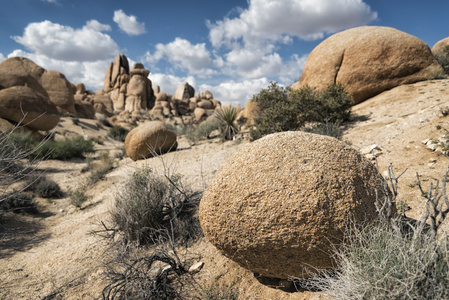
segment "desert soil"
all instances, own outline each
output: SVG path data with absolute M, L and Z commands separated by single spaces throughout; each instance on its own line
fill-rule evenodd
M 204 189 L 229 156 L 243 148 L 249 142 L 245 140 L 238 142 L 230 141 L 222 143 L 217 139 L 202 142 L 192 147 L 181 137 L 179 150 L 159 157 L 135 162 L 127 158 L 119 160 L 116 168 L 100 181 L 87 190 L 90 199 L 81 210 L 72 206 L 67 198 L 48 200 L 38 198 L 39 213 L 35 215 L 5 215 L 0 222 L 0 299 L 101 299 L 101 291 L 107 283 L 103 266 L 106 248 L 102 240 L 89 233 L 100 228 L 100 221 L 108 221 L 108 212 L 114 202 L 114 196 L 123 186 L 126 177 L 138 168 L 146 165 L 161 173 L 180 174 L 185 185 L 197 190 Z M 443 155 L 428 149 L 421 141 L 429 138 L 434 140 L 448 134 L 448 117 L 442 115 L 441 110 L 449 106 L 449 80 L 434 80 L 394 88 L 358 105 L 353 108 L 353 122 L 347 123 L 342 140 L 362 151 L 376 144 L 383 150 L 378 159 L 379 170 L 384 173 L 391 162 L 397 175 L 406 170 L 399 180 L 399 200 L 406 202 L 411 209 L 406 215 L 417 219 L 424 210 L 424 201 L 416 185 L 416 173 L 419 173 L 423 185 L 427 187 L 433 178 L 442 178 L 449 164 L 449 160 Z M 204 267 L 195 277 L 202 286 L 227 284 L 239 291 L 239 299 L 326 299 L 325 294 L 304 291 L 289 293 L 259 283 L 252 273 L 224 257 L 204 238 L 189 248 L 190 256 L 205 263 Z M 87 165 L 84 160 L 64 162 L 48 160 L 40 163 L 38 169 L 46 171 L 47 176 L 57 182 L 66 191 L 70 188 L 77 188 L 86 177 L 80 170 Z M 111 155 L 122 152 L 123 144 L 106 138 L 106 129 L 99 129 L 93 120 L 81 120 L 77 126 L 69 118 L 65 118 L 57 128 L 58 132 L 67 136 L 80 134 L 86 137 L 99 137 L 105 141 L 98 150 L 109 150 Z

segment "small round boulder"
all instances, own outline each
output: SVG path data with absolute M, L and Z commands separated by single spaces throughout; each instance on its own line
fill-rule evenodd
M 199 217 L 206 238 L 226 256 L 246 268 L 265 277 L 280 278 L 285 279 L 291 276 L 302 278 L 310 276 L 309 271 L 319 269 L 332 270 L 335 266 L 332 256 L 332 246 L 342 242 L 345 229 L 349 221 L 354 222 L 370 221 L 377 217 L 375 208 L 376 190 L 381 190 L 381 180 L 375 167 L 357 151 L 338 140 L 330 137 L 301 132 L 284 132 L 267 136 L 248 145 L 233 155 L 222 167 L 205 192 L 200 204 Z
M 170 130 L 160 121 L 152 121 L 143 124 L 130 131 L 126 137 L 125 142 L 125 149 L 127 154 L 131 159 L 136 160 L 148 158 L 157 155 L 177 150 L 177 138 L 176 133 Z

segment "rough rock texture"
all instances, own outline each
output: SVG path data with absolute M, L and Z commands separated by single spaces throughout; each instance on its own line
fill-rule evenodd
M 57 71 L 48 71 L 43 73 L 40 79 L 41 85 L 44 87 L 48 94 L 50 99 L 54 104 L 62 109 L 62 111 L 66 111 L 72 113 L 76 113 L 75 106 L 75 101 L 71 83 L 66 79 L 65 75 Z
M 164 126 L 166 125 L 159 121 L 150 121 L 152 122 L 147 122 L 135 128 L 129 132 L 125 140 L 125 149 L 127 154 L 131 159 L 136 160 L 143 159 L 154 156 L 154 154 L 161 154 L 176 150 L 177 146 L 177 137 L 175 133 Z
M 285 278 L 289 276 L 306 277 L 304 268 L 333 269 L 330 242 L 341 242 L 349 217 L 356 221 L 370 220 L 376 217 L 374 202 L 376 198 L 375 189 L 380 187 L 381 182 L 375 167 L 358 152 L 334 138 L 302 132 L 284 132 L 267 136 L 250 144 L 232 156 L 223 166 L 207 189 L 200 203 L 199 218 L 206 238 L 226 256 L 251 271 L 267 277 Z
M 0 90 L 0 117 L 15 122 L 20 122 L 30 128 L 36 130 L 42 130 L 47 131 L 53 129 L 58 123 L 60 119 L 59 113 L 55 105 L 47 98 L 36 92 L 32 88 L 21 86 L 16 86 Z
M 177 99 L 181 100 L 185 99 L 189 99 L 195 95 L 195 91 L 193 87 L 191 86 L 186 82 L 185 82 L 181 84 L 180 84 L 176 90 L 174 98 Z
M 441 40 L 434 45 L 431 50 L 434 56 L 442 65 L 446 73 L 449 73 L 449 37 L 442 40 Z
M 323 89 L 332 84 L 339 82 L 345 84 L 348 92 L 353 95 L 356 104 L 374 96 L 388 89 L 401 85 L 430 79 L 432 69 L 441 68 L 433 56 L 428 46 L 418 38 L 398 30 L 389 27 L 363 26 L 338 33 L 330 37 L 317 46 L 311 53 L 307 61 L 300 80 L 291 87 L 298 88 L 304 85 L 308 85 L 314 88 Z
M 20 57 L 11 57 L 13 58 L 9 58 L 4 61 L 0 63 L 0 68 L 12 69 L 13 70 L 20 71 L 29 74 L 34 77 L 34 78 L 39 79 L 46 70 L 43 68 L 39 66 L 29 59 L 28 58 Z
M 49 97 L 47 92 L 38 81 L 36 78 L 25 72 L 21 70 L 17 70 L 6 68 L 0 68 L 0 89 L 7 88 L 15 86 L 26 86 L 31 88 L 44 97 L 48 98 Z
M 201 95 L 201 98 L 204 99 L 209 100 L 213 99 L 213 95 L 209 90 L 205 90 Z
M 251 126 L 254 125 L 256 119 L 259 113 L 259 110 L 256 102 L 252 100 L 251 100 L 247 102 L 244 108 L 240 112 L 238 118 L 240 118 L 242 117 L 246 119 L 246 124 L 247 126 Z

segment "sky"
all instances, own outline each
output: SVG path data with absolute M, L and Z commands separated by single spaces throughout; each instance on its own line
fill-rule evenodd
M 116 54 L 126 54 L 131 65 L 140 61 L 151 72 L 149 76 L 154 85 L 159 85 L 164 93 L 174 94 L 177 86 L 186 80 L 198 93 L 209 89 L 217 100 L 243 105 L 254 95 L 274 81 L 286 86 L 298 81 L 308 56 L 315 47 L 330 35 L 351 28 L 364 25 L 393 27 L 418 37 L 431 47 L 440 40 L 449 37 L 449 0 L 443 0 L 289 0 L 231 0 L 221 1 L 199 0 L 182 1 L 90 0 L 0 0 L 0 62 L 10 57 L 19 56 L 26 57 L 48 70 L 56 70 L 63 73 L 74 84 L 81 82 L 88 88 L 94 90 L 102 89 L 105 73 Z

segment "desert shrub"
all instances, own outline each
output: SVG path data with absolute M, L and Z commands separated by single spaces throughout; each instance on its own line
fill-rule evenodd
M 94 146 L 92 140 L 85 140 L 83 137 L 79 136 L 72 139 L 68 139 L 61 141 L 56 141 L 51 139 L 47 139 L 42 143 L 33 137 L 30 132 L 22 132 L 18 131 L 9 135 L 9 143 L 14 147 L 24 152 L 28 152 L 29 159 L 40 159 L 44 158 L 60 160 L 66 160 L 72 158 L 83 158 L 85 154 L 94 152 Z
M 348 120 L 350 115 L 350 111 L 353 104 L 353 99 L 345 90 L 343 85 L 339 83 L 328 87 L 324 91 L 318 92 L 307 86 L 301 88 L 296 90 L 279 86 L 273 81 L 270 86 L 255 95 L 253 99 L 256 103 L 259 109 L 259 114 L 255 121 L 255 127 L 250 133 L 252 140 L 256 139 L 267 134 L 285 131 L 302 129 L 306 123 L 334 124 L 334 127 L 340 123 Z M 335 130 L 320 130 L 320 132 L 335 134 Z M 330 129 L 330 127 L 322 126 L 318 129 Z
M 27 185 L 26 190 L 31 191 L 35 193 L 39 196 L 43 198 L 61 198 L 64 194 L 58 184 L 52 180 L 49 179 L 42 175 L 41 176 L 37 175 L 38 176 L 30 176 L 27 180 Z
M 87 168 L 88 169 L 84 170 L 84 167 L 82 171 L 92 170 L 91 174 L 89 176 L 89 181 L 91 184 L 96 182 L 104 178 L 104 176 L 108 173 L 114 168 L 114 164 L 112 159 L 109 156 L 109 152 L 103 152 L 100 156 L 100 162 L 97 164 L 93 164 L 91 160 L 86 160 L 88 164 Z
M 449 203 L 446 193 L 446 182 L 448 178 L 449 168 L 446 173 L 441 190 L 438 181 L 432 182 L 428 192 L 424 191 L 418 176 L 418 185 L 423 195 L 426 199 L 426 210 L 422 218 L 418 221 L 405 217 L 405 210 L 396 216 L 392 213 L 396 205 L 398 177 L 394 174 L 390 164 L 388 179 L 384 179 L 384 189 L 378 192 L 384 193 L 386 201 L 376 206 L 380 221 L 368 225 L 363 228 L 352 226 L 349 231 L 345 243 L 337 248 L 335 257 L 338 264 L 338 271 L 332 275 L 325 274 L 321 277 L 309 282 L 313 287 L 326 290 L 328 294 L 338 299 L 449 299 L 449 236 L 445 233 L 439 235 L 437 232 L 449 212 Z
M 214 282 L 216 283 L 212 284 L 206 288 L 203 288 L 204 299 L 207 300 L 237 300 L 239 296 L 239 293 L 237 289 L 232 285 L 222 284 L 217 283 L 219 282 Z
M 190 127 L 185 134 L 186 139 L 192 144 L 194 144 L 201 140 L 208 139 L 209 139 L 212 132 L 219 129 L 220 127 L 220 122 L 217 120 L 210 120 L 202 122 L 195 128 Z
M 130 131 L 123 127 L 118 125 L 114 125 L 113 127 L 109 129 L 108 135 L 112 138 L 118 141 L 124 142 L 126 137 L 129 132 Z
M 74 189 L 70 189 L 69 192 L 70 203 L 76 207 L 79 208 L 81 208 L 83 203 L 90 199 L 88 198 L 90 197 L 85 194 L 85 187 L 83 186 L 79 186 Z
M 36 205 L 33 200 L 33 196 L 19 191 L 14 191 L 10 193 L 2 196 L 0 203 L 0 210 L 5 211 L 11 211 L 15 213 L 37 213 Z
M 132 175 L 127 181 L 123 190 L 116 195 L 116 201 L 115 206 L 111 211 L 111 217 L 113 225 L 117 230 L 123 233 L 125 242 L 136 242 L 140 244 L 150 244 L 159 239 L 161 230 L 168 230 L 173 233 L 175 239 L 180 242 L 184 242 L 195 239 L 202 234 L 201 228 L 197 216 L 197 208 L 201 197 L 201 193 L 194 193 L 184 190 L 180 184 L 178 178 L 158 175 L 152 172 L 151 168 L 145 167 L 136 171 Z
M 339 139 L 341 137 L 342 133 L 339 122 L 331 123 L 333 122 L 325 122 L 321 123 L 318 123 L 310 127 L 304 128 L 304 131 L 316 134 L 324 135 L 334 137 Z
M 239 111 L 237 108 L 229 106 L 230 107 L 224 107 L 219 109 L 215 111 L 215 116 L 219 121 L 221 124 L 219 128 L 223 139 L 228 140 L 232 140 L 235 135 L 239 132 L 239 130 L 236 124 L 236 122 Z
M 445 48 L 446 49 L 442 52 L 445 54 L 439 54 L 435 55 L 435 57 L 438 62 L 443 68 L 443 69 L 446 74 L 449 74 L 449 46 Z

